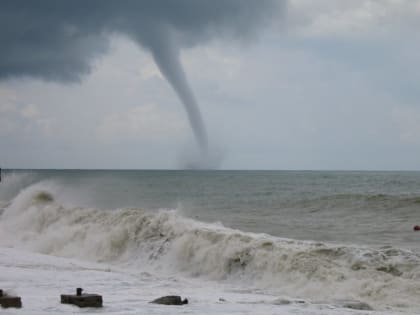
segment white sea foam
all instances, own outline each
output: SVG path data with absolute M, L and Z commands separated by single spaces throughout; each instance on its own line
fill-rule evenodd
M 18 194 L 23 187 L 27 186 L 36 180 L 34 174 L 30 172 L 9 172 L 0 174 L 2 177 L 0 193 L 0 202 L 3 202 L 9 200 Z
M 102 210 L 64 205 L 60 202 L 59 191 L 52 181 L 32 185 L 21 191 L 4 210 L 0 218 L 0 245 L 25 249 L 45 254 L 104 263 L 126 270 L 134 270 L 139 273 L 146 272 L 168 278 L 181 276 L 202 281 L 213 281 L 235 287 L 244 287 L 249 294 L 254 295 L 262 292 L 271 296 L 288 296 L 290 301 L 298 299 L 322 305 L 340 305 L 341 301 L 354 300 L 364 302 L 381 311 L 390 308 L 408 312 L 420 310 L 418 299 L 420 272 L 420 259 L 415 253 L 390 247 L 380 248 L 342 246 L 320 243 L 277 238 L 269 235 L 248 233 L 223 227 L 219 224 L 209 224 L 182 217 L 174 210 L 164 210 L 153 212 L 137 209 Z
M 101 264 L 26 252 L 20 250 L 0 247 L 0 282 L 7 292 L 22 296 L 23 309 L 7 309 L 1 310 L 1 314 L 20 314 L 39 315 L 49 314 L 53 315 L 82 313 L 87 314 L 109 313 L 118 315 L 139 314 L 201 314 L 205 315 L 220 314 L 271 314 L 284 315 L 288 314 L 313 315 L 348 315 L 367 314 L 345 307 L 345 303 L 312 303 L 298 299 L 283 297 L 261 292 L 252 292 L 230 285 L 194 279 L 190 279 L 179 276 L 175 277 L 156 276 L 152 274 L 102 263 Z M 69 305 L 60 304 L 60 294 L 74 293 L 76 287 L 83 287 L 86 293 L 98 293 L 103 296 L 104 306 L 101 310 L 91 309 L 82 309 Z M 188 298 L 190 303 L 183 306 L 166 306 L 147 303 L 157 297 L 169 294 L 177 294 Z M 402 314 L 389 311 L 368 312 L 373 315 L 391 315 Z

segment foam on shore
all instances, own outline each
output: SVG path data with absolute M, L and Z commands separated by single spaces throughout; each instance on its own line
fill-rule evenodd
M 246 287 L 249 292 L 266 292 L 270 294 L 330 303 L 341 300 L 355 300 L 367 303 L 377 310 L 392 308 L 404 310 L 419 309 L 418 293 L 420 289 L 420 257 L 413 252 L 390 247 L 379 248 L 337 245 L 317 242 L 278 238 L 265 234 L 249 233 L 224 227 L 220 224 L 210 224 L 183 217 L 175 210 L 164 210 L 153 212 L 140 209 L 115 209 L 106 211 L 97 209 L 71 206 L 60 203 L 54 195 L 60 190 L 51 182 L 40 182 L 23 189 L 9 204 L 3 205 L 3 212 L 0 218 L 0 246 L 14 247 L 40 253 L 108 264 L 137 271 L 163 275 L 169 277 L 181 274 L 189 279 L 215 280 L 226 284 Z

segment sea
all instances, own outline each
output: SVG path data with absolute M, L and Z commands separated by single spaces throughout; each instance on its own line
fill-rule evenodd
M 8 294 L 22 296 L 23 309 L 0 309 L 1 314 L 270 314 L 336 315 L 377 314 L 420 314 L 420 233 L 412 228 L 420 223 L 420 172 L 338 171 L 232 171 L 144 170 L 12 170 L 3 170 L 0 185 L 0 288 Z M 73 294 L 79 286 L 86 293 L 102 294 L 104 306 L 100 309 L 84 308 L 60 303 L 60 294 Z M 158 305 L 148 302 L 165 295 L 178 295 L 190 302 L 181 306 Z

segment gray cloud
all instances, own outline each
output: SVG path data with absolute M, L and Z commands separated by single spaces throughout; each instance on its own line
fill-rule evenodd
M 108 37 L 110 33 L 122 33 L 134 39 L 144 47 L 151 50 L 160 45 L 162 29 L 171 29 L 176 37 L 178 46 L 191 46 L 215 36 L 244 37 L 252 35 L 257 26 L 261 25 L 283 2 L 272 0 L 227 0 L 221 1 L 193 0 L 131 0 L 113 1 L 109 0 L 71 1 L 46 0 L 39 2 L 20 0 L 2 0 L 0 4 L 0 79 L 16 76 L 28 76 L 39 77 L 47 80 L 74 81 L 89 72 L 92 60 L 107 50 Z
M 188 46 L 215 36 L 246 37 L 272 13 L 278 11 L 273 8 L 281 4 L 280 0 L 220 0 L 216 1 L 202 0 L 126 0 L 122 1 L 102 0 L 59 1 L 53 0 L 38 2 L 16 1 L 11 0 L 0 3 L 0 40 L 2 44 L 0 55 L 0 78 L 25 75 L 39 77 L 49 80 L 69 81 L 78 79 L 83 74 L 89 72 L 92 59 L 107 50 L 107 36 L 111 33 L 121 33 L 133 39 L 151 52 L 156 63 L 184 105 L 188 116 L 189 121 L 202 155 L 199 161 L 205 161 L 209 155 L 207 133 L 201 114 L 193 93 L 190 88 L 179 59 L 179 46 Z M 209 167 L 207 162 L 202 168 Z

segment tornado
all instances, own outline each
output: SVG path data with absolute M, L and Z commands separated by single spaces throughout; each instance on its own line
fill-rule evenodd
M 70 82 L 82 82 L 82 78 L 93 71 L 93 61 L 108 52 L 110 47 L 109 43 L 111 36 L 123 36 L 133 40 L 151 53 L 156 64 L 177 95 L 184 106 L 196 141 L 199 153 L 190 164 L 198 168 L 207 168 L 215 164 L 214 135 L 210 141 L 195 97 L 189 85 L 180 60 L 180 53 L 183 49 L 207 43 L 214 38 L 223 39 L 235 42 L 254 38 L 256 31 L 283 13 L 287 5 L 287 0 L 226 0 L 220 1 L 198 0 L 179 0 L 175 1 L 159 0 L 80 0 L 64 1 L 48 0 L 40 1 L 10 0 L 0 0 L 0 82 L 4 80 L 30 77 L 64 84 Z
M 180 60 L 180 50 L 178 46 L 171 35 L 168 31 L 161 31 L 159 35 L 155 37 L 153 41 L 148 44 L 154 60 L 160 71 L 169 83 L 183 104 L 186 111 L 191 128 L 193 130 L 194 136 L 202 154 L 205 155 L 208 150 L 208 138 L 206 128 L 196 99 L 188 83 L 188 81 Z

